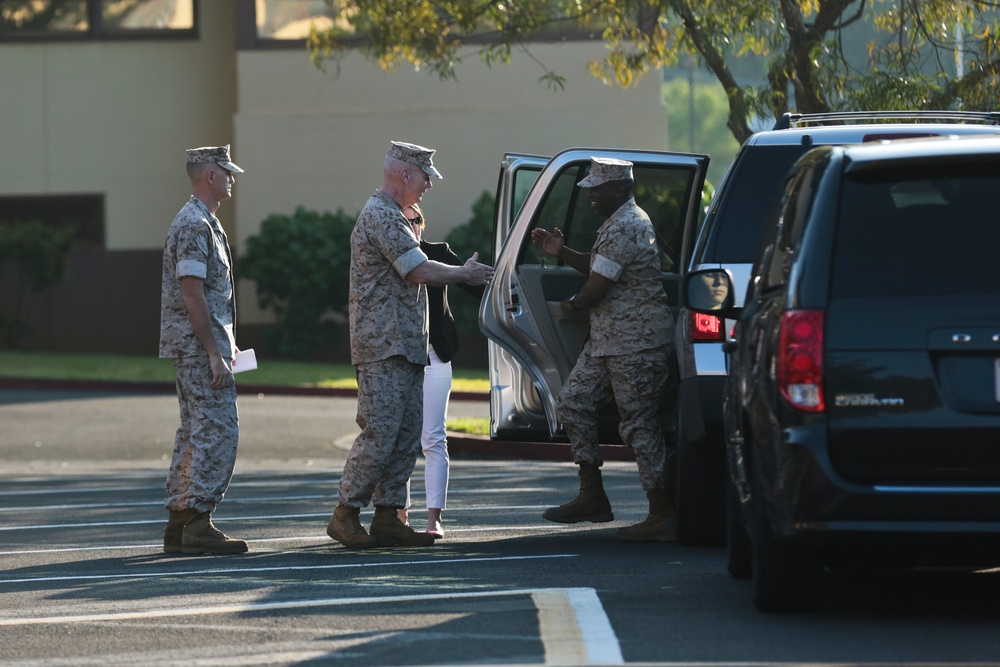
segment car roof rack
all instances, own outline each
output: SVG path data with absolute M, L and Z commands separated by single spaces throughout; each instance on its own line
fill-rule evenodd
M 777 120 L 772 129 L 778 130 L 796 127 L 836 124 L 843 124 L 847 122 L 867 122 L 908 120 L 915 122 L 949 121 L 954 122 L 973 122 L 1000 125 L 1000 112 L 956 111 L 871 111 L 819 113 L 811 114 L 785 113 Z

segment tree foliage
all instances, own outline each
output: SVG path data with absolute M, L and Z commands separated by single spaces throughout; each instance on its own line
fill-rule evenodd
M 246 239 L 246 250 L 237 262 L 236 269 L 237 276 L 255 281 L 259 306 L 274 311 L 278 321 L 271 334 L 271 343 L 279 355 L 292 358 L 303 358 L 335 342 L 337 328 L 330 316 L 345 313 L 347 304 L 350 260 L 350 237 L 356 218 L 347 215 L 340 209 L 336 213 L 309 211 L 299 206 L 291 216 L 274 214 L 263 221 L 259 233 Z
M 451 230 L 445 239 L 453 251 L 463 260 L 471 256 L 473 252 L 479 252 L 478 261 L 491 265 L 494 263 L 491 252 L 495 197 L 485 190 L 472 205 L 472 216 L 468 222 Z M 479 333 L 478 316 L 480 302 L 460 289 L 450 289 L 449 294 L 449 303 L 456 321 L 456 327 L 463 333 Z
M 406 62 L 431 69 L 443 78 L 453 78 L 464 54 L 472 51 L 488 64 L 509 62 L 515 49 L 530 55 L 531 39 L 567 26 L 603 39 L 609 48 L 606 58 L 588 63 L 590 72 L 609 84 L 627 87 L 652 70 L 677 64 L 681 58 L 693 56 L 720 82 L 729 100 L 728 127 L 740 143 L 750 135 L 750 118 L 779 116 L 788 110 L 810 113 L 847 109 L 946 109 L 991 110 L 998 106 L 1000 75 L 1000 20 L 993 0 L 325 0 L 339 21 L 353 25 L 355 34 L 366 36 L 359 46 L 334 30 L 314 30 L 308 44 L 315 64 L 342 56 L 347 48 L 355 46 L 385 70 Z M 733 60 L 754 54 L 767 60 L 767 76 L 762 82 L 740 83 L 732 69 Z M 562 85 L 563 77 L 540 64 L 549 85 Z M 871 32 L 866 44 L 852 50 L 850 37 Z M 954 64 L 959 53 L 964 64 L 960 73 Z
M 685 78 L 676 78 L 663 85 L 663 98 L 667 107 L 668 129 L 671 150 L 709 154 L 711 159 L 706 179 L 710 183 L 719 183 L 730 162 L 739 150 L 739 144 L 726 129 L 727 106 L 725 93 L 716 82 L 696 82 L 692 91 L 691 82 Z
M 66 259 L 71 248 L 74 236 L 73 230 L 54 227 L 35 220 L 7 222 L 0 224 L 0 274 L 12 279 L 14 303 L 6 312 L 0 314 L 0 334 L 5 345 L 14 348 L 22 348 L 27 344 L 31 333 L 29 323 L 28 292 L 39 292 L 59 282 L 64 275 Z

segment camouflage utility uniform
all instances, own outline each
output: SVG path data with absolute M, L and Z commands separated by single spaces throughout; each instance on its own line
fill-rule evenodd
M 644 491 L 666 488 L 666 450 L 658 416 L 661 395 L 669 376 L 668 361 L 673 339 L 673 321 L 664 291 L 654 230 L 645 212 L 630 198 L 599 229 L 591 254 L 590 270 L 615 282 L 613 289 L 590 311 L 590 331 L 580 356 L 558 397 L 557 410 L 570 439 L 574 462 L 599 466 L 604 463 L 599 450 L 597 408 L 615 398 L 620 414 L 620 433 L 624 441 L 634 449 Z
M 235 302 L 231 255 L 226 235 L 219 221 L 198 198 L 191 196 L 170 225 L 163 255 L 159 357 L 173 359 L 177 377 L 176 384 L 182 422 L 176 434 L 174 450 L 166 485 L 166 509 L 173 511 L 192 509 L 211 512 L 221 502 L 231 480 L 235 464 L 239 432 L 235 384 L 216 390 L 209 386 L 212 374 L 207 353 L 193 330 L 184 302 L 181 277 L 191 276 L 203 279 L 213 333 L 224 359 L 232 360 L 236 349 L 234 336 Z
M 422 387 L 428 340 L 426 288 L 407 280 L 406 275 L 427 260 L 398 203 L 381 191 L 376 191 L 363 208 L 351 236 L 349 312 L 352 363 L 356 366 L 358 383 L 358 424 L 362 430 L 352 446 L 339 487 L 339 500 L 342 505 L 358 508 L 365 507 L 370 501 L 377 507 L 404 507 L 406 503 L 406 484 L 414 468 L 420 445 L 423 396 Z

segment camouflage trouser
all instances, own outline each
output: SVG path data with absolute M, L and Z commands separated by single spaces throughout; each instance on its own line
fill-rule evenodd
M 424 366 L 410 362 L 399 356 L 385 360 L 357 365 L 358 395 L 357 423 L 363 429 L 352 445 L 339 486 L 339 502 L 350 507 L 366 507 L 370 501 L 376 506 L 405 508 L 407 497 L 407 482 L 412 474 L 420 447 L 422 424 Z
M 667 450 L 660 423 L 661 395 L 668 382 L 677 380 L 670 377 L 668 360 L 673 347 L 669 345 L 629 355 L 598 357 L 591 356 L 588 340 L 557 399 L 558 415 L 569 437 L 574 462 L 599 466 L 603 464 L 598 437 L 598 409 L 612 400 L 616 401 L 620 417 L 619 431 L 623 441 L 634 449 L 642 486 L 645 491 L 668 488 L 666 471 Z
M 213 511 L 222 500 L 231 480 L 235 465 L 239 434 L 236 387 L 233 383 L 219 390 L 210 388 L 211 370 L 207 357 L 175 358 L 176 383 L 180 412 L 180 426 L 176 432 L 174 449 L 166 484 L 166 509 L 176 511 L 192 508 L 201 511 Z

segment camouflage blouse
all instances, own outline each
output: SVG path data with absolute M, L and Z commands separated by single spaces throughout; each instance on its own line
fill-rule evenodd
M 211 321 L 211 327 L 223 358 L 231 359 L 236 351 L 234 333 L 235 311 L 235 296 L 232 272 L 232 260 L 227 238 L 219 220 L 196 197 L 192 196 L 175 217 L 169 229 L 163 252 L 159 354 L 160 358 L 173 358 L 207 356 L 206 351 L 194 333 L 184 302 L 180 277 L 191 276 L 202 278 Z
M 663 286 L 659 255 L 654 230 L 646 213 L 631 198 L 611 215 L 600 228 L 591 255 L 591 270 L 616 283 L 603 300 L 590 310 L 590 333 L 591 351 L 594 356 L 609 356 L 626 354 L 658 347 L 672 341 L 674 324 Z
M 356 365 L 381 360 L 400 355 L 413 363 L 427 365 L 428 335 L 426 287 L 407 280 L 406 276 L 427 259 L 397 202 L 381 191 L 376 191 L 362 209 L 351 236 L 351 251 L 349 313 L 352 363 Z

